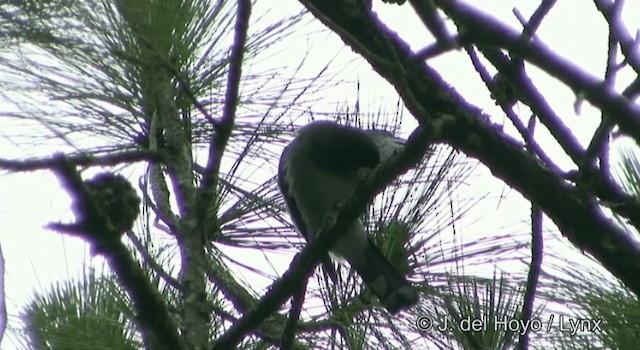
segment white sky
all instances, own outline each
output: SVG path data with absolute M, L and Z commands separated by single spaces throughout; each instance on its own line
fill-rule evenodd
M 69 199 L 50 172 L 29 173 L 0 176 L 0 239 L 6 262 L 6 292 L 10 325 L 1 348 L 13 350 L 15 333 L 10 330 L 21 306 L 27 302 L 34 290 L 43 290 L 52 283 L 78 275 L 89 261 L 87 246 L 80 240 L 43 229 L 44 224 L 70 217 Z M 604 70 L 607 34 L 604 21 L 593 5 L 576 8 L 573 1 L 559 1 L 537 34 L 545 43 L 563 56 L 577 63 L 586 70 L 601 77 Z M 514 230 L 514 224 L 525 230 L 529 206 L 516 192 L 507 189 L 498 181 L 492 179 L 489 172 L 481 168 L 476 176 L 471 177 L 470 187 L 491 190 L 494 196 L 504 191 L 511 193 L 504 202 L 486 201 L 473 218 L 479 220 L 467 228 L 479 233 Z M 550 103 L 572 129 L 583 144 L 587 143 L 597 123 L 599 113 L 585 103 L 582 107 L 581 115 L 576 115 L 574 111 L 575 94 L 544 74 L 536 74 L 535 69 L 527 68 Z M 430 62 L 458 92 L 490 114 L 501 118 L 502 114 L 489 98 L 488 93 L 463 53 L 450 53 Z M 338 53 L 341 62 L 348 62 L 353 56 L 350 49 L 343 46 L 342 42 L 328 31 L 317 31 L 315 35 L 292 42 L 282 54 L 281 59 L 291 59 L 293 66 L 297 65 L 296 57 L 300 57 L 310 48 L 315 55 L 306 68 L 310 77 Z M 340 73 L 339 79 L 361 82 L 363 107 L 369 105 L 373 112 L 381 105 L 393 111 L 398 95 L 364 63 L 358 66 L 352 63 Z M 403 6 L 386 5 L 377 0 L 374 4 L 381 18 L 416 50 L 428 45 L 432 40 L 407 3 Z M 527 18 L 539 1 L 473 0 L 494 15 L 518 28 L 518 23 L 511 11 L 517 7 Z M 11 130 L 1 128 L 5 124 L 0 120 L 0 149 L 3 158 L 18 158 L 28 155 L 48 155 L 57 150 L 47 145 L 25 149 L 22 144 L 9 143 L 3 136 L 11 134 Z M 321 109 L 328 112 L 335 111 L 334 103 L 355 102 L 355 82 L 326 92 L 327 107 Z M 635 24 L 640 12 L 640 2 L 626 1 L 626 25 Z M 552 156 L 566 166 L 567 158 L 559 155 L 558 148 L 547 138 L 537 137 L 539 141 Z M 279 2 L 278 10 L 269 14 L 275 18 L 281 15 L 277 12 L 300 8 L 293 0 Z M 253 13 L 257 15 L 272 2 L 260 0 Z M 621 82 L 628 82 L 629 75 L 622 77 Z M 406 125 L 415 125 L 413 120 Z M 275 171 L 275 165 L 269 171 Z

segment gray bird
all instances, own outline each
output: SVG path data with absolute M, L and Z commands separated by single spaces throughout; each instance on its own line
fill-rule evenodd
M 402 146 L 404 140 L 394 137 L 389 133 L 377 130 L 364 130 L 327 121 L 315 121 L 301 128 L 296 136 L 284 150 L 280 159 L 278 175 L 278 183 L 293 221 L 299 232 L 308 240 L 312 240 L 317 234 L 326 215 L 336 210 L 337 205 L 345 201 L 363 176 Z M 346 260 L 359 275 L 388 311 L 394 314 L 400 310 L 414 305 L 419 298 L 416 290 L 381 252 L 368 235 L 362 222 L 358 219 L 351 226 L 348 232 L 340 237 L 331 249 L 331 253 Z M 328 255 L 322 260 L 326 272 L 335 279 L 335 273 Z

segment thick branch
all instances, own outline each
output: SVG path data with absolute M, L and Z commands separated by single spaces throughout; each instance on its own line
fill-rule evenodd
M 588 167 L 583 167 L 585 152 L 572 134 L 548 105 L 542 96 L 535 88 L 525 73 L 523 69 L 508 61 L 498 50 L 480 45 L 480 48 L 489 60 L 503 73 L 514 82 L 521 99 L 525 103 L 535 112 L 572 159 L 579 165 L 582 171 L 581 176 L 590 184 L 583 190 L 595 193 L 601 200 L 611 203 L 614 211 L 630 220 L 631 224 L 640 229 L 640 204 L 631 196 L 625 193 L 608 178 Z M 640 125 L 640 109 L 630 102 L 629 98 L 624 94 L 617 96 L 605 81 L 594 82 L 598 79 L 589 76 L 555 54 L 535 41 L 531 41 L 532 47 L 537 45 L 538 49 L 531 49 L 526 41 L 515 42 L 519 35 L 512 31 L 502 39 L 495 39 L 511 42 L 507 47 L 526 48 L 529 55 L 520 57 L 529 60 L 533 58 L 549 61 L 550 74 L 556 75 L 552 72 L 566 73 L 566 77 L 578 85 L 571 86 L 576 91 L 591 91 L 594 98 L 605 101 L 607 105 L 599 105 L 607 119 L 616 110 L 622 111 L 631 110 L 638 115 L 616 115 L 619 121 L 623 119 L 634 124 Z M 483 18 L 474 33 L 465 36 L 472 40 L 486 35 L 499 36 L 501 32 L 492 32 L 492 28 L 501 26 L 498 22 Z M 463 15 L 465 26 L 468 18 L 482 17 L 469 8 L 465 8 L 460 11 Z M 486 28 L 490 32 L 478 34 L 478 32 Z M 547 59 L 554 56 L 553 60 Z M 561 68 L 567 66 L 572 68 Z M 612 108 L 605 109 L 608 106 Z
M 548 104 L 542 95 L 533 84 L 522 67 L 517 66 L 497 49 L 483 47 L 479 48 L 505 78 L 510 80 L 515 89 L 518 99 L 529 106 L 551 133 L 558 142 L 581 170 L 580 176 L 583 181 L 589 184 L 584 190 L 594 194 L 602 200 L 613 204 L 617 213 L 628 218 L 634 226 L 640 229 L 640 204 L 631 196 L 625 193 L 614 182 L 610 180 L 606 171 L 597 171 L 591 166 L 585 166 L 589 156 L 576 139 L 570 130 Z M 599 127 L 593 138 L 603 138 L 598 136 L 599 133 L 607 133 L 606 128 Z M 600 169 L 604 168 L 601 163 Z M 525 140 L 529 143 L 526 136 Z
M 537 66 L 549 74 L 558 79 L 610 117 L 619 125 L 622 131 L 640 142 L 640 108 L 621 95 L 617 93 L 600 79 L 589 74 L 555 53 L 534 38 L 530 41 L 521 41 L 520 34 L 486 14 L 458 1 L 452 1 L 436 0 L 437 4 L 454 20 L 467 39 L 480 45 L 488 45 L 507 49 L 513 54 Z
M 556 224 L 565 236 L 576 246 L 594 256 L 610 271 L 640 296 L 640 248 L 635 240 L 603 214 L 595 201 L 543 166 L 518 143 L 495 126 L 475 107 L 468 104 L 431 69 L 426 64 L 410 59 L 413 55 L 407 43 L 385 27 L 372 13 L 364 11 L 356 14 L 347 10 L 342 2 L 323 0 L 300 0 L 319 19 L 340 36 L 343 40 L 368 61 L 379 74 L 393 85 L 402 97 L 407 107 L 422 125 L 431 125 L 441 140 L 479 160 L 491 169 L 494 175 L 503 180 L 541 208 Z M 627 100 L 600 86 L 595 78 L 585 75 L 564 60 L 555 61 L 556 55 L 541 58 L 532 52 L 536 47 L 538 51 L 544 51 L 538 46 L 520 44 L 519 35 L 511 30 L 494 24 L 488 30 L 478 26 L 484 19 L 475 19 L 467 13 L 465 17 L 474 25 L 473 30 L 509 38 L 499 42 L 518 49 L 517 54 L 526 59 L 536 57 L 534 62 L 553 71 L 560 69 L 564 70 L 560 75 L 569 86 L 588 90 L 587 95 L 595 104 L 615 115 L 628 131 L 635 135 L 640 135 L 640 114 Z M 442 1 L 444 8 L 454 7 L 448 2 Z

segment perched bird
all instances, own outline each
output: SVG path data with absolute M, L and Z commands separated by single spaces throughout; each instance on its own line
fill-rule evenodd
M 317 234 L 326 215 L 335 211 L 338 205 L 347 199 L 363 175 L 402 147 L 403 141 L 386 132 L 377 130 L 364 130 L 327 121 L 315 121 L 301 128 L 296 136 L 284 150 L 280 159 L 278 175 L 278 183 L 294 223 L 300 233 L 308 240 L 312 240 Z M 401 309 L 411 306 L 417 302 L 418 294 L 416 290 L 381 252 L 368 235 L 362 222 L 358 219 L 354 221 L 349 230 L 339 238 L 331 249 L 331 253 L 346 260 L 359 275 L 388 311 L 395 314 Z M 327 255 L 323 261 L 326 270 L 334 268 Z

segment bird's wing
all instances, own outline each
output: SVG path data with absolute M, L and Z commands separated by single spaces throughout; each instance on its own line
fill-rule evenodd
M 278 171 L 278 185 L 285 201 L 285 204 L 289 212 L 294 225 L 298 232 L 308 241 L 310 237 L 310 234 L 297 205 L 295 197 L 290 193 L 289 184 L 286 179 L 288 170 L 287 165 L 288 154 L 290 150 L 291 144 L 284 149 L 280 159 Z M 337 281 L 337 273 L 328 253 L 321 259 L 324 271 L 335 284 Z
M 367 130 L 366 132 L 368 136 L 372 139 L 377 146 L 379 151 L 380 157 L 380 161 L 383 162 L 404 147 L 406 140 L 402 138 L 394 136 L 394 135 L 387 131 L 381 130 Z

